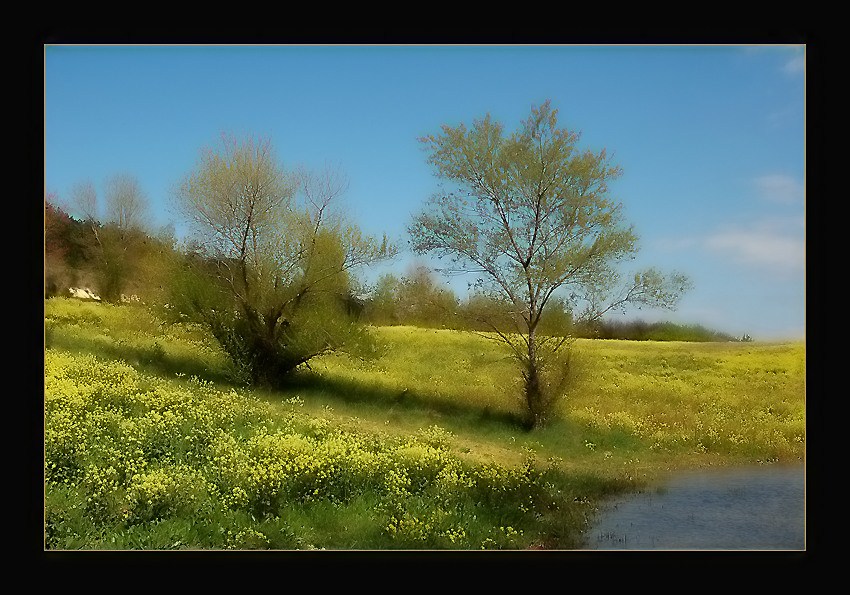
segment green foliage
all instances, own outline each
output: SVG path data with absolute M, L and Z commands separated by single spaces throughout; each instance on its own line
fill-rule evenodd
M 496 329 L 504 333 L 515 332 L 517 319 L 513 306 L 503 298 L 474 291 L 463 300 L 458 300 L 451 291 L 436 288 L 435 281 L 428 286 L 414 284 L 408 277 L 386 273 L 379 277 L 367 298 L 362 320 L 376 326 L 390 326 L 397 325 L 487 332 Z M 683 324 L 666 321 L 648 323 L 640 319 L 627 321 L 601 319 L 589 320 L 575 320 L 567 300 L 555 295 L 549 301 L 540 318 L 538 330 L 544 336 L 651 341 L 726 342 L 731 341 L 752 341 L 748 334 L 740 338 L 696 324 Z M 445 305 L 438 305 L 441 295 L 446 296 Z M 416 287 L 416 291 L 409 291 L 409 287 Z M 410 315 L 421 311 L 424 315 Z
M 405 325 L 426 328 L 447 328 L 459 330 L 492 331 L 494 327 L 504 333 L 515 332 L 517 319 L 514 306 L 499 296 L 473 292 L 463 300 L 459 300 L 451 289 L 439 286 L 432 273 L 421 265 L 400 278 L 388 272 L 380 276 L 367 298 L 362 320 L 377 326 Z M 557 296 L 551 298 L 541 317 L 538 328 L 542 334 L 564 336 L 572 333 L 572 315 L 565 300 Z
M 44 228 L 45 254 L 45 298 L 67 295 L 68 289 L 77 286 L 91 266 L 94 248 L 90 230 L 84 223 L 73 218 L 58 205 L 58 196 L 50 195 L 45 198 Z
M 558 291 L 569 292 L 569 311 L 582 304 L 581 318 L 596 319 L 609 310 L 629 303 L 671 308 L 689 284 L 686 276 L 677 273 L 666 277 L 653 268 L 638 272 L 623 284 L 618 266 L 635 255 L 637 236 L 622 220 L 622 206 L 609 197 L 609 184 L 620 176 L 622 170 L 611 162 L 604 150 L 595 152 L 578 148 L 579 134 L 557 126 L 557 114 L 548 101 L 536 108 L 513 134 L 505 136 L 503 126 L 488 115 L 474 121 L 472 127 L 443 125 L 441 133 L 421 138 L 428 151 L 428 161 L 448 187 L 431 198 L 423 212 L 415 216 L 409 228 L 414 251 L 450 259 L 458 271 L 476 275 L 478 287 L 489 299 L 500 299 L 510 306 L 513 329 L 504 332 L 502 319 L 485 321 L 511 348 L 523 372 L 525 398 L 532 426 L 542 425 L 561 392 L 561 383 L 548 381 L 541 372 L 558 347 L 543 346 L 539 326 L 549 303 Z M 564 302 L 557 309 L 564 312 Z
M 459 307 L 458 299 L 451 289 L 439 286 L 431 272 L 423 266 L 418 266 L 399 278 L 392 274 L 383 274 L 378 280 L 367 301 L 364 314 L 364 319 L 375 325 L 412 325 L 429 328 L 460 328 Z
M 72 191 L 71 201 L 82 217 L 85 230 L 86 261 L 85 268 L 92 281 L 97 294 L 106 302 L 119 303 L 123 294 L 133 293 L 140 285 L 133 286 L 140 276 L 141 264 L 149 250 L 147 230 L 147 199 L 135 177 L 125 174 L 118 174 L 107 179 L 105 200 L 101 208 L 93 184 L 89 181 L 76 184 Z
M 399 305 L 399 290 L 402 282 L 395 275 L 386 273 L 379 277 L 367 300 L 364 315 L 365 320 L 373 324 L 382 326 L 387 325 L 405 324 L 401 317 Z
M 96 268 L 96 279 L 98 295 L 105 301 L 113 303 L 119 303 L 128 281 L 133 274 L 138 252 L 141 248 L 141 235 L 123 230 L 114 225 L 102 226 L 98 233 L 99 243 L 99 255 Z
M 196 250 L 180 261 L 174 274 L 169 302 L 176 312 L 207 326 L 231 359 L 238 379 L 258 385 L 281 386 L 295 369 L 323 353 L 362 341 L 365 333 L 350 318 L 352 268 L 390 256 L 395 248 L 366 236 L 332 209 L 331 203 L 342 191 L 342 182 L 331 173 L 320 179 L 310 174 L 291 175 L 277 163 L 270 142 L 249 140 L 226 140 L 220 149 L 204 151 L 195 170 L 185 177 L 175 194 L 177 204 L 196 232 Z M 300 188 L 304 196 L 300 201 L 296 190 Z
M 45 201 L 45 297 L 67 296 L 70 287 L 91 287 L 102 300 L 118 303 L 130 296 L 150 302 L 160 301 L 173 251 L 173 242 L 166 235 L 152 236 L 144 229 L 138 215 L 132 216 L 116 207 L 115 220 L 100 222 L 92 216 L 85 220 L 76 220 L 54 203 L 59 201 L 57 197 L 51 196 Z

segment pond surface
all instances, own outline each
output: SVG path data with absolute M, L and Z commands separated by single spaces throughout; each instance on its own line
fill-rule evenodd
M 634 494 L 614 500 L 602 510 L 593 528 L 588 531 L 586 549 L 605 550 L 805 550 L 805 471 L 803 465 L 767 466 L 693 471 L 678 473 L 639 494 Z

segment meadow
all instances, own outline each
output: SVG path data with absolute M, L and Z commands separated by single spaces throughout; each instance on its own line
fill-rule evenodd
M 660 474 L 676 469 L 804 461 L 806 440 L 805 343 L 697 343 L 576 339 L 572 346 L 571 385 L 548 427 L 530 432 L 523 429 L 519 373 L 503 346 L 473 332 L 397 326 L 372 328 L 378 348 L 371 354 L 323 356 L 297 375 L 285 391 L 253 390 L 234 382 L 226 357 L 203 328 L 168 319 L 141 304 L 112 305 L 61 298 L 45 300 L 44 468 L 45 549 L 254 550 L 578 549 L 600 505 L 611 496 L 640 489 Z

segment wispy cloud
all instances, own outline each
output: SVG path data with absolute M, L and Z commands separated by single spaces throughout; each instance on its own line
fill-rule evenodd
M 793 76 L 804 73 L 805 67 L 805 58 L 801 48 L 800 50 L 795 51 L 795 55 L 791 57 L 784 63 L 783 70 L 786 74 Z
M 761 198 L 770 202 L 789 205 L 802 202 L 805 196 L 805 190 L 803 184 L 792 176 L 781 174 L 770 174 L 755 178 L 754 183 L 758 191 Z
M 740 225 L 726 227 L 701 235 L 656 238 L 652 244 L 653 249 L 665 254 L 682 256 L 684 252 L 692 254 L 688 258 L 697 257 L 694 252 L 707 252 L 724 260 L 757 272 L 780 278 L 791 278 L 799 276 L 805 269 L 805 219 L 801 216 L 764 218 L 749 225 Z
M 751 227 L 720 230 L 706 237 L 703 245 L 711 251 L 729 258 L 741 264 L 779 274 L 796 275 L 803 271 L 805 266 L 805 242 L 802 222 L 798 219 L 764 221 Z
M 766 45 L 744 46 L 744 55 L 757 56 L 768 53 L 782 58 L 779 67 L 781 71 L 790 76 L 797 76 L 805 73 L 805 46 L 796 44 L 790 45 L 781 44 L 777 45 L 771 44 Z

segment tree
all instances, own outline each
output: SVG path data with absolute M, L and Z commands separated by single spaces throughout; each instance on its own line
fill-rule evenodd
M 248 383 L 278 385 L 298 366 L 323 353 L 342 348 L 363 336 L 362 329 L 351 321 L 346 309 L 350 296 L 350 274 L 356 267 L 391 256 L 395 249 L 386 242 L 363 236 L 357 227 L 348 223 L 334 207 L 347 185 L 344 175 L 328 167 L 322 173 L 288 172 L 278 163 L 270 140 L 223 138 L 220 147 L 204 149 L 196 166 L 177 186 L 174 193 L 176 205 L 190 226 L 198 249 L 196 257 L 187 259 L 172 298 L 175 305 L 209 327 Z
M 397 290 L 397 300 L 400 319 L 405 323 L 423 327 L 441 327 L 452 326 L 457 312 L 458 302 L 454 293 L 450 288 L 440 287 L 438 282 L 431 270 L 423 265 L 413 265 L 402 278 Z
M 420 138 L 428 152 L 428 160 L 445 186 L 430 199 L 425 210 L 414 217 L 409 229 L 414 251 L 450 258 L 456 271 L 477 274 L 476 286 L 480 294 L 508 301 L 516 332 L 509 333 L 492 324 L 494 336 L 508 345 L 519 362 L 524 380 L 524 399 L 530 427 L 543 426 L 566 381 L 564 351 L 569 336 L 542 335 L 539 326 L 547 307 L 558 294 L 574 309 L 583 304 L 580 319 L 597 319 L 610 309 L 635 304 L 672 308 L 690 283 L 683 274 L 665 276 L 652 268 L 635 274 L 623 285 L 617 267 L 635 254 L 637 238 L 632 228 L 623 224 L 620 205 L 609 197 L 608 185 L 622 173 L 619 167 L 612 164 L 605 151 L 579 150 L 579 134 L 557 126 L 557 112 L 548 101 L 533 110 L 516 132 L 505 136 L 502 126 L 488 115 L 475 121 L 471 127 L 443 125 L 441 133 Z
M 136 178 L 127 174 L 118 174 L 109 178 L 106 183 L 106 221 L 113 223 L 119 230 L 145 229 L 145 218 L 148 213 L 148 201 Z
M 423 265 L 411 265 L 404 276 L 398 277 L 391 273 L 383 273 L 370 290 L 365 305 L 365 316 L 370 323 L 378 325 L 411 325 L 434 328 L 456 328 L 459 303 L 453 291 L 447 287 L 441 287 L 431 270 Z
M 44 262 L 45 272 L 44 279 L 45 285 L 44 289 L 46 298 L 59 294 L 68 289 L 70 285 L 67 262 L 72 248 L 71 237 L 73 222 L 69 215 L 58 205 L 58 198 L 53 192 L 45 195 L 44 232 Z
M 382 325 L 391 325 L 398 324 L 403 322 L 400 314 L 399 293 L 402 281 L 392 273 L 384 273 L 377 280 L 375 286 L 371 289 L 366 308 L 367 319 L 373 324 Z
M 100 296 L 107 301 L 119 301 L 131 282 L 139 275 L 144 258 L 150 246 L 146 231 L 148 227 L 148 200 L 136 178 L 127 174 L 118 174 L 107 179 L 105 198 L 105 222 L 99 235 L 101 251 L 103 259 L 100 275 Z
M 146 224 L 148 212 L 148 200 L 136 178 L 128 174 L 119 174 L 106 179 L 104 217 L 100 215 L 101 210 L 94 185 L 91 181 L 81 181 L 72 188 L 71 199 L 73 205 L 83 218 L 91 233 L 90 251 L 92 255 L 98 293 L 106 301 L 117 302 L 137 271 L 146 243 Z
M 91 222 L 99 221 L 97 194 L 94 184 L 89 180 L 84 180 L 74 185 L 71 192 L 71 202 L 77 213 L 84 221 Z

